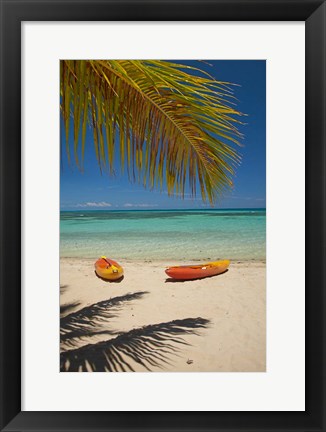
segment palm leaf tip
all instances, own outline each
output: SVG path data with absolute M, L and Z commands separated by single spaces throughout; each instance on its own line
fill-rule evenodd
M 138 180 L 152 188 L 165 184 L 170 194 L 183 194 L 188 186 L 195 197 L 198 184 L 203 199 L 212 202 L 230 186 L 230 180 L 239 161 L 237 148 L 241 138 L 239 129 L 241 113 L 235 109 L 233 96 L 230 86 L 211 77 L 199 75 L 199 69 L 187 67 L 191 72 L 184 71 L 186 66 L 165 61 L 151 60 L 87 60 L 73 61 L 63 60 L 61 66 L 61 110 L 66 132 L 66 152 L 70 160 L 69 129 L 73 123 L 74 146 L 73 150 L 77 164 L 84 159 L 86 126 L 88 122 L 93 132 L 94 149 L 100 169 L 113 171 L 114 153 L 119 148 L 121 168 L 126 168 L 132 181 Z

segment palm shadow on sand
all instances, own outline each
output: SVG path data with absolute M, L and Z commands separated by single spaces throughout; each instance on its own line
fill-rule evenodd
M 64 284 L 66 285 L 61 285 L 60 283 L 60 294 L 64 294 L 67 290 L 68 289 L 68 285 Z
M 101 301 L 71 313 L 65 315 L 62 312 L 60 319 L 60 337 L 61 343 L 69 347 L 75 347 L 81 339 L 87 337 L 89 338 L 96 335 L 105 334 L 116 334 L 117 332 L 112 330 L 107 327 L 107 321 L 118 316 L 119 311 L 124 304 L 133 300 L 139 299 L 148 292 L 143 292 L 137 292 L 116 297 Z M 61 306 L 60 309 L 69 310 L 74 306 L 74 303 Z
M 200 317 L 169 321 L 169 322 L 150 325 L 124 332 L 119 332 L 106 328 L 101 330 L 101 325 L 117 315 L 121 307 L 127 302 L 141 299 L 147 292 L 137 292 L 93 304 L 62 317 L 60 321 L 61 326 L 60 331 L 61 341 L 64 350 L 60 353 L 60 371 L 65 372 L 91 371 L 96 372 L 130 372 L 135 371 L 134 367 L 136 363 L 146 371 L 151 371 L 151 367 L 161 368 L 169 364 L 173 356 L 178 356 L 183 346 L 190 345 L 182 337 L 188 335 L 200 335 L 199 330 L 207 328 L 209 324 L 209 320 Z M 90 343 L 76 348 L 78 341 L 87 339 L 97 334 L 107 334 L 116 337 L 95 343 Z
M 62 305 L 60 305 L 60 317 L 61 317 L 69 313 L 70 313 L 79 306 L 80 306 L 80 303 L 78 302 L 71 302 L 73 303 L 69 303 Z

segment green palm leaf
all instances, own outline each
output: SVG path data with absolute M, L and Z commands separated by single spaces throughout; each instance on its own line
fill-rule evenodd
M 117 136 L 122 170 L 125 166 L 132 181 L 143 182 L 144 186 L 162 188 L 165 183 L 168 193 L 184 196 L 187 184 L 193 196 L 197 193 L 196 187 L 199 183 L 202 199 L 213 203 L 219 195 L 231 186 L 235 167 L 241 158 L 235 148 L 239 143 L 240 134 L 237 127 L 240 114 L 234 107 L 234 99 L 228 83 L 219 82 L 198 69 L 165 61 L 151 60 L 123 60 L 69 61 L 63 60 L 61 64 L 61 110 L 66 132 L 66 149 L 69 161 L 71 152 L 68 139 L 72 118 L 74 142 L 73 151 L 77 165 L 82 165 L 85 146 L 86 126 L 87 122 L 92 129 L 95 152 L 100 169 L 112 172 Z

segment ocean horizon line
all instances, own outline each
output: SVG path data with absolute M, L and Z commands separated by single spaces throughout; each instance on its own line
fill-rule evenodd
M 203 209 L 195 208 L 197 209 L 191 208 L 181 208 L 183 209 L 177 208 L 170 209 L 160 208 L 125 208 L 121 209 L 113 208 L 115 209 L 109 208 L 104 208 L 106 209 L 101 208 L 91 209 L 84 208 L 74 209 L 60 209 L 60 212 L 119 212 L 147 212 L 170 211 L 175 211 L 173 212 L 180 211 L 266 211 L 266 207 L 240 207 L 238 208 L 218 208 L 220 209 L 212 208 L 214 209 L 208 208 L 201 208 Z

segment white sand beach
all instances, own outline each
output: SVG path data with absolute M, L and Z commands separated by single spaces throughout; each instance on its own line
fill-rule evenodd
M 119 261 L 124 268 L 124 279 L 119 282 L 105 282 L 94 274 L 94 260 L 83 258 L 60 258 L 60 283 L 61 289 L 60 302 L 64 316 L 111 298 L 122 297 L 122 300 L 109 318 L 103 318 L 95 325 L 93 333 L 74 338 L 72 343 L 62 342 L 62 351 L 74 350 L 78 357 L 80 347 L 88 347 L 82 352 L 93 353 L 91 359 L 85 362 L 87 370 L 99 370 L 100 361 L 96 357 L 98 352 L 92 348 L 102 341 L 101 352 L 107 361 L 113 363 L 112 368 L 102 370 L 122 371 L 189 372 L 264 372 L 266 368 L 266 266 L 264 262 L 232 262 L 228 271 L 220 275 L 204 279 L 182 282 L 169 281 L 164 271 L 165 266 L 178 263 L 153 261 Z M 120 336 L 119 344 L 112 348 L 110 355 L 105 354 L 105 342 Z M 123 297 L 134 293 L 141 293 L 135 296 Z M 86 319 L 92 321 L 91 315 Z M 135 328 L 140 330 L 132 333 Z

